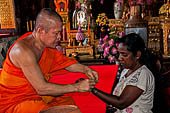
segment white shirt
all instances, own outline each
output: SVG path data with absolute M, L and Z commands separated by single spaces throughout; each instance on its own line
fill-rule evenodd
M 122 92 L 127 85 L 130 85 L 135 86 L 143 90 L 143 92 L 142 94 L 136 101 L 126 108 L 122 110 L 117 109 L 116 113 L 152 113 L 151 109 L 153 106 L 153 97 L 155 84 L 154 79 L 154 77 L 151 71 L 144 65 L 143 65 L 126 78 L 125 76 L 128 71 L 128 69 L 125 69 L 122 71 L 120 79 L 113 93 L 113 95 L 115 95 L 120 96 Z

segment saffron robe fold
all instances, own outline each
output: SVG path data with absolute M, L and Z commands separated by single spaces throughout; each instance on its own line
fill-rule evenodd
M 42 97 L 38 95 L 34 88 L 33 88 L 24 75 L 21 68 L 18 68 L 10 61 L 9 54 L 10 51 L 13 46 L 17 41 L 22 39 L 30 35 L 31 33 L 27 33 L 19 38 L 9 49 L 7 53 L 7 56 L 3 64 L 3 68 L 0 77 L 0 113 L 7 113 L 7 109 L 9 113 L 13 113 L 13 107 L 25 101 L 33 100 L 40 101 L 42 100 Z M 49 48 L 45 48 L 41 57 L 40 62 L 39 60 L 39 65 L 43 73 L 46 80 L 49 80 L 51 76 L 63 74 L 69 72 L 63 68 L 65 68 L 77 62 L 76 60 L 69 58 L 65 56 L 60 52 L 55 49 Z

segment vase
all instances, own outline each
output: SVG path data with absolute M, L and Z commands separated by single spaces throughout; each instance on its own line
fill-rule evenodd
M 84 41 L 85 37 L 83 32 L 82 31 L 80 26 L 79 25 L 78 31 L 76 35 L 76 40 L 79 42 L 79 46 L 82 46 L 82 42 Z
M 123 4 L 118 2 L 118 0 L 116 0 L 114 3 L 114 13 L 115 19 L 121 19 L 123 14 Z
M 142 19 L 141 12 L 141 6 L 139 5 L 133 5 L 135 6 L 131 6 L 130 9 L 130 19 L 125 23 L 125 27 L 128 28 L 129 27 L 130 28 L 141 27 L 145 27 L 147 23 L 146 21 Z
M 142 19 L 141 14 L 141 7 L 142 9 L 141 5 L 133 5 L 135 6 L 131 6 L 130 9 L 130 19 L 125 22 L 125 27 L 124 25 L 125 30 L 125 34 L 134 33 L 135 33 L 141 36 L 142 37 L 144 41 L 146 46 L 147 46 L 147 39 L 148 35 L 147 33 L 148 29 L 147 31 L 147 25 L 148 25 L 146 20 Z
M 103 41 L 103 40 L 100 36 L 99 42 L 97 46 L 97 50 L 99 53 L 103 53 L 103 51 L 104 51 L 102 47 Z

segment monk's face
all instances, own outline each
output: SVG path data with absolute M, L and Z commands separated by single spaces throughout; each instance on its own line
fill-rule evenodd
M 44 39 L 47 47 L 53 48 L 57 48 L 56 47 L 59 43 L 61 38 L 62 28 L 62 22 L 55 22 L 55 24 L 50 25 L 50 29 L 48 31 L 45 35 L 45 38 Z

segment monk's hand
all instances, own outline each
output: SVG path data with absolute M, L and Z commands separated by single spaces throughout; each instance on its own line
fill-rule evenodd
M 88 80 L 92 80 L 97 83 L 99 79 L 98 74 L 98 72 L 97 72 L 92 69 L 88 67 L 86 67 L 85 72 L 86 76 L 90 79 Z
M 94 80 L 90 80 L 89 78 L 90 91 L 91 91 L 91 89 L 95 87 L 96 83 Z
M 76 89 L 76 92 L 85 92 L 90 91 L 91 88 L 94 87 L 94 82 L 92 83 L 93 82 L 88 79 L 83 79 L 85 80 L 80 80 L 80 81 L 74 84 L 73 84 Z

